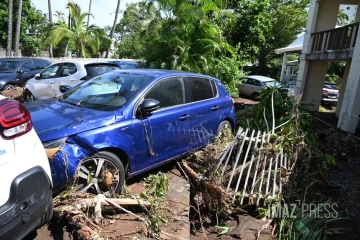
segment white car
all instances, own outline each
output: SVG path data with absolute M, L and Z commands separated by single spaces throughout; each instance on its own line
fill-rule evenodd
M 48 222 L 51 218 L 53 210 L 52 189 L 52 182 L 49 162 L 43 146 L 40 140 L 32 126 L 31 116 L 27 109 L 19 102 L 15 100 L 10 100 L 0 95 L 0 183 L 0 239 L 21 239 L 37 228 Z
M 273 79 L 268 77 L 257 75 L 251 75 L 245 77 L 241 79 L 241 84 L 238 85 L 239 94 L 241 94 L 252 97 L 254 100 L 258 100 L 260 93 L 260 91 L 266 87 L 267 86 L 278 86 L 279 84 Z
M 110 71 L 120 69 L 117 65 L 113 63 L 103 62 L 96 62 L 92 63 L 82 62 L 60 62 L 52 65 L 48 67 L 27 82 L 24 88 L 24 95 L 25 101 L 33 101 L 39 99 L 43 99 L 57 97 L 63 94 L 59 90 L 60 85 L 65 85 L 73 87 L 83 81 Z

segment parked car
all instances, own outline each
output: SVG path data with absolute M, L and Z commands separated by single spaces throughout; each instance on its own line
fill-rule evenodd
M 138 62 L 124 61 L 111 61 L 111 63 L 113 63 L 117 65 L 120 69 L 136 69 L 140 67 L 138 66 L 140 66 Z
M 273 79 L 268 77 L 256 75 L 251 75 L 241 79 L 241 84 L 238 85 L 238 87 L 239 93 L 248 96 L 252 97 L 254 100 L 258 100 L 260 93 L 260 91 L 266 87 L 267 86 L 278 86 L 279 84 Z
M 110 71 L 119 69 L 116 65 L 112 63 L 102 62 L 88 63 L 84 62 L 60 62 L 62 63 L 57 63 L 50 66 L 37 75 L 32 79 L 28 81 L 24 88 L 24 97 L 26 101 L 33 101 L 37 99 L 44 99 L 48 98 L 57 97 L 62 94 L 59 90 L 59 85 L 65 85 L 74 86 L 78 84 L 83 81 Z
M 51 219 L 53 210 L 52 193 L 52 183 L 50 167 L 45 151 L 40 140 L 32 126 L 31 116 L 27 109 L 20 102 L 13 100 L 9 100 L 0 95 L 0 182 L 0 239 L 21 239 L 37 228 L 48 222 Z
M 333 83 L 328 82 L 324 82 L 324 85 L 322 91 L 322 98 L 321 102 L 324 104 L 337 104 L 339 95 L 339 92 L 336 85 Z
M 6 58 L 4 59 L 0 59 L 0 91 L 13 89 L 16 85 L 17 86 L 23 87 L 27 81 L 32 78 L 38 73 L 51 64 L 51 62 L 45 59 L 21 58 Z
M 54 187 L 61 187 L 75 175 L 79 177 L 77 183 L 78 190 L 104 194 L 108 196 L 119 193 L 124 182 L 125 176 L 132 177 L 204 146 L 218 134 L 224 133 L 225 129 L 234 130 L 235 118 L 233 101 L 221 82 L 213 77 L 191 73 L 165 70 L 122 70 L 110 72 L 87 81 L 66 92 L 59 99 L 50 99 L 27 103 L 26 104 L 33 118 L 33 124 L 45 148 L 55 150 L 50 162 Z

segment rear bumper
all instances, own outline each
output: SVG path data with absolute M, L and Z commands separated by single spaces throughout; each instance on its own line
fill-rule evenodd
M 0 207 L 0 239 L 21 239 L 39 226 L 43 216 L 51 205 L 52 199 L 51 183 L 49 178 L 43 168 L 37 166 L 23 173 L 16 178 L 14 180 L 11 185 L 10 192 L 10 197 L 7 203 Z

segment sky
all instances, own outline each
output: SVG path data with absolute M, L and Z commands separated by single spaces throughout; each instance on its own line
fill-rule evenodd
M 117 5 L 117 0 L 92 0 L 92 6 L 91 11 L 94 17 L 95 18 L 90 18 L 90 24 L 98 25 L 99 27 L 112 26 L 114 21 L 115 13 Z M 67 0 L 52 0 L 51 2 L 53 15 L 56 11 L 60 11 L 66 14 L 67 13 L 66 6 L 69 1 Z M 40 10 L 44 13 L 48 13 L 48 7 L 47 0 L 31 0 L 36 9 Z M 87 12 L 89 7 L 90 0 L 74 0 L 75 3 L 79 4 L 83 12 Z M 126 5 L 132 3 L 139 2 L 139 0 L 121 0 L 120 7 L 120 11 L 124 11 L 126 9 Z M 122 13 L 119 14 L 118 23 L 122 17 Z

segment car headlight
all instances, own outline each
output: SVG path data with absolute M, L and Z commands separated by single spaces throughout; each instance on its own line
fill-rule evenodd
M 64 137 L 64 138 L 57 139 L 49 141 L 43 143 L 44 148 L 46 149 L 61 148 L 64 144 L 67 138 L 68 137 Z

